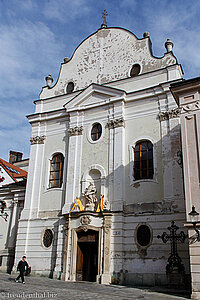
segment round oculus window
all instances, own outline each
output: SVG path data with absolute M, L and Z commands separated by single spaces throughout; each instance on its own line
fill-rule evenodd
M 46 229 L 43 236 L 43 244 L 45 248 L 49 248 L 52 244 L 53 238 L 53 233 L 51 229 Z
M 91 133 L 91 137 L 92 141 L 95 141 L 99 140 L 102 134 L 102 125 L 100 123 L 96 123 L 92 126 Z
M 140 246 L 144 247 L 148 246 L 151 240 L 151 233 L 150 228 L 146 225 L 140 225 L 137 230 L 137 241 Z

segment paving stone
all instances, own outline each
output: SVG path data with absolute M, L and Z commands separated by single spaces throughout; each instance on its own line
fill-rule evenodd
M 0 273 L 0 299 L 4 300 L 13 299 L 15 300 L 20 299 L 31 299 L 66 300 L 80 300 L 127 300 L 131 299 L 136 300 L 176 300 L 174 299 L 180 300 L 187 299 L 187 297 L 178 297 L 161 293 L 152 292 L 146 289 L 142 289 L 120 286 L 106 285 L 102 285 L 94 283 L 86 282 L 65 282 L 53 279 L 46 278 L 42 277 L 25 277 L 26 281 L 26 284 L 22 284 L 21 282 L 17 283 L 13 280 L 16 278 L 12 275 Z

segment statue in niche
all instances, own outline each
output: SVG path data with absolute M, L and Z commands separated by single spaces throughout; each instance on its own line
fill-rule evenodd
M 96 188 L 92 182 L 90 182 L 89 186 L 86 188 L 82 195 L 84 197 L 86 201 L 86 205 L 85 210 L 87 210 L 94 211 L 95 205 L 97 201 L 96 192 L 97 192 Z

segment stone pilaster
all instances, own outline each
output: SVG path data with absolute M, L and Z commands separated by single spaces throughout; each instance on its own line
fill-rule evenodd
M 109 161 L 109 200 L 111 204 L 111 210 L 123 210 L 124 192 L 124 164 L 125 166 L 124 157 L 124 142 L 125 122 L 123 117 L 119 117 L 121 118 L 116 118 L 108 122 L 108 126 L 110 130 Z M 115 108 L 118 114 L 123 114 L 123 104 L 119 107 Z
M 57 279 L 61 279 L 62 278 L 63 270 L 63 244 L 65 240 L 64 236 L 65 234 L 65 224 L 64 226 L 63 221 L 65 220 L 61 219 L 59 225 L 58 224 L 57 241 L 57 252 L 56 265 L 55 270 L 57 273 L 56 275 Z
M 29 166 L 29 170 L 27 182 L 25 201 L 25 204 L 24 209 L 22 213 L 22 218 L 24 219 L 35 218 L 37 217 L 40 194 L 41 187 L 42 175 L 41 169 L 43 164 L 44 148 L 45 144 L 44 146 L 45 136 L 43 135 L 41 136 L 36 136 L 32 138 L 31 139 L 31 148 Z
M 182 170 L 179 164 L 174 163 L 175 159 L 178 159 L 177 155 L 180 150 L 181 145 L 180 136 L 180 109 L 176 108 L 172 109 L 168 109 L 169 104 L 171 95 L 165 94 L 167 95 L 159 97 L 158 102 L 159 100 L 159 105 L 163 110 L 158 115 L 160 122 L 161 131 L 162 153 L 163 177 L 163 187 L 164 191 L 163 200 L 167 207 L 169 207 L 168 211 L 173 210 L 173 203 L 176 198 L 183 198 L 183 193 L 182 189 L 181 180 L 176 180 L 182 177 Z
M 17 232 L 18 222 L 18 203 L 17 201 L 13 201 L 12 204 L 12 219 L 10 223 L 10 232 L 9 236 L 8 247 L 9 249 L 14 248 L 15 248 Z
M 80 195 L 80 187 L 81 173 L 80 175 L 81 169 L 82 145 L 82 141 L 83 137 L 81 133 L 83 132 L 82 129 L 80 131 L 76 130 L 72 133 L 70 133 L 69 141 L 68 160 L 67 176 L 66 191 L 65 204 L 63 208 L 63 213 L 69 213 L 71 206 L 72 202 L 73 204 L 74 199 Z
M 106 214 L 104 214 L 104 228 L 103 226 L 104 232 L 104 238 L 103 257 L 103 273 L 101 279 L 101 283 L 104 284 L 109 284 L 111 281 L 110 265 L 111 255 L 111 236 L 112 218 L 112 214 L 108 213 Z
M 64 245 L 63 262 L 63 271 L 61 279 L 65 281 L 67 281 L 69 276 L 68 271 L 68 267 L 69 251 L 69 243 L 70 227 L 70 219 L 69 215 L 67 215 L 66 220 L 66 222 L 63 229 L 64 231 Z

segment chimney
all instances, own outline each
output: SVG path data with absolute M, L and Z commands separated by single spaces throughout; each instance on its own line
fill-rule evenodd
M 13 164 L 14 163 L 22 160 L 23 153 L 14 151 L 11 150 L 10 152 L 9 163 Z

